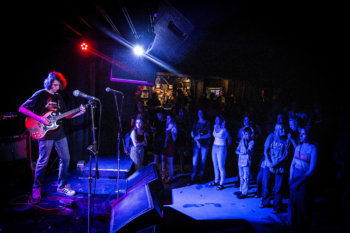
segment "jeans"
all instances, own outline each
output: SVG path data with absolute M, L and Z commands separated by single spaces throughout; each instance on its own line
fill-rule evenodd
M 45 169 L 49 161 L 50 155 L 52 151 L 53 146 L 55 146 L 59 159 L 58 188 L 63 188 L 67 183 L 67 177 L 70 161 L 70 156 L 68 146 L 67 138 L 65 137 L 58 140 L 48 140 L 38 141 L 39 147 L 39 155 L 36 166 L 33 188 L 39 188 L 42 184 L 44 179 L 45 173 Z
M 263 178 L 264 168 L 262 167 L 260 167 L 256 180 L 256 194 L 258 197 L 262 196 L 262 190 L 263 182 Z
M 262 197 L 262 201 L 263 205 L 268 205 L 268 204 L 272 198 L 271 182 L 274 175 L 275 180 L 274 181 L 274 190 L 273 188 L 274 194 L 273 209 L 276 211 L 280 211 L 282 206 L 282 185 L 284 177 L 284 173 L 276 172 L 278 171 L 272 172 L 270 171 L 268 167 L 265 167 L 263 175 L 263 184 Z
M 199 177 L 201 178 L 204 176 L 206 161 L 206 159 L 209 149 L 210 148 L 202 147 L 199 148 L 197 145 L 193 146 L 193 168 L 192 175 L 192 179 L 193 181 L 198 172 Z M 197 170 L 199 163 L 200 160 L 200 166 L 199 171 Z M 201 156 L 201 161 L 200 159 Z
M 215 183 L 220 183 L 218 184 L 222 185 L 224 184 L 225 176 L 226 178 L 225 162 L 227 154 L 227 148 L 224 144 L 223 146 L 214 144 L 212 150 L 212 158 L 213 162 L 215 179 Z
M 243 195 L 247 195 L 248 193 L 249 182 L 250 168 L 249 166 L 238 166 L 239 170 L 240 184 L 240 190 Z

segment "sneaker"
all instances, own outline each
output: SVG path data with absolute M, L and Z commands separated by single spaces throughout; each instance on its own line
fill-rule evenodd
M 267 203 L 266 205 L 262 200 L 259 205 L 259 208 L 264 208 L 268 207 Z
M 246 194 L 241 194 L 236 197 L 239 199 L 243 199 L 248 198 L 248 195 Z
M 238 191 L 234 192 L 234 194 L 238 196 L 241 195 L 241 191 Z
M 190 186 L 195 184 L 197 183 L 193 180 L 192 180 L 188 182 L 187 185 L 188 186 Z
M 41 197 L 41 193 L 40 188 L 33 188 L 32 191 L 32 201 L 36 202 L 40 201 Z
M 63 194 L 67 196 L 72 196 L 76 195 L 76 192 L 73 190 L 67 185 L 66 185 L 61 189 L 59 189 L 58 187 L 57 192 Z
M 223 185 L 219 185 L 215 188 L 218 190 L 220 190 L 224 189 L 224 186 Z
M 273 209 L 272 212 L 274 214 L 275 214 L 282 213 L 280 212 L 282 211 Z
M 210 185 L 208 186 L 218 186 L 219 184 L 220 183 L 212 182 L 208 184 Z

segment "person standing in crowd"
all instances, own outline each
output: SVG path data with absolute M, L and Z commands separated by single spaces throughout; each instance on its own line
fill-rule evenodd
M 288 158 L 291 148 L 291 144 L 290 140 L 286 138 L 285 132 L 285 128 L 283 124 L 277 123 L 275 126 L 275 131 L 267 137 L 264 147 L 264 151 L 266 167 L 264 171 L 263 178 L 263 187 L 262 194 L 263 196 L 259 207 L 263 208 L 268 206 L 272 197 L 272 191 L 270 185 L 271 180 L 274 175 L 274 188 L 273 213 L 277 213 L 281 211 L 282 203 L 282 194 L 283 180 Z
M 231 142 L 231 138 L 229 133 L 225 125 L 225 120 L 222 115 L 217 115 L 215 121 L 213 133 L 214 141 L 212 149 L 212 157 L 214 169 L 214 173 L 215 177 L 214 181 L 209 184 L 211 186 L 217 186 L 216 189 L 221 191 L 224 187 L 224 183 L 226 176 L 225 164 L 227 153 L 228 146 L 229 146 Z
M 210 122 L 205 119 L 203 110 L 199 109 L 198 112 L 198 120 L 193 125 L 191 133 L 191 137 L 193 138 L 194 145 L 193 143 L 193 168 L 190 185 L 195 183 L 198 175 L 199 182 L 203 182 L 204 175 L 206 162 L 206 158 L 208 153 L 211 142 L 211 129 Z M 197 169 L 199 165 L 199 170 Z
M 298 143 L 299 138 L 298 121 L 296 117 L 294 116 L 290 116 L 289 118 L 289 122 L 288 137 L 292 143 L 295 149 Z
M 289 176 L 290 193 L 288 213 L 288 219 L 291 226 L 293 230 L 299 233 L 310 232 L 312 212 L 312 192 L 310 184 L 316 169 L 317 153 L 317 149 L 316 145 L 312 143 L 310 139 L 311 137 L 310 130 L 303 126 L 300 130 L 300 144 L 296 148 L 294 154 L 293 160 L 290 167 L 290 178 Z
M 181 173 L 185 172 L 184 164 L 185 166 L 185 156 L 187 155 L 188 151 L 189 131 L 189 120 L 187 113 L 183 107 L 180 107 L 175 117 L 175 121 L 177 126 L 178 132 L 178 134 L 176 142 L 176 152 L 179 159 L 180 169 Z
M 156 112 L 156 118 L 153 122 L 153 126 L 151 126 L 151 129 L 154 134 L 153 135 L 153 149 L 154 159 L 154 163 L 157 167 L 158 163 L 159 159 L 160 161 L 162 154 L 163 156 L 165 138 L 166 120 L 162 109 L 157 109 Z
M 251 137 L 254 138 L 255 136 L 255 131 L 253 126 L 252 128 L 252 122 L 249 116 L 247 115 L 246 114 L 243 118 L 243 125 L 239 130 L 237 136 L 236 141 L 238 144 L 241 140 L 243 135 L 243 130 L 247 127 L 251 128 L 252 133 Z
M 252 158 L 253 151 L 254 147 L 254 141 L 252 138 L 252 133 L 253 133 L 250 127 L 245 127 L 242 133 L 242 137 L 236 150 L 236 154 L 238 155 L 238 164 L 240 183 L 240 191 L 238 194 L 238 198 L 240 199 L 247 198 L 248 196 L 249 179 L 250 175 L 250 169 Z
M 130 135 L 131 141 L 132 141 L 132 145 L 130 151 L 130 157 L 132 161 L 133 161 L 135 165 L 135 169 L 138 170 L 142 168 L 143 167 L 144 153 L 144 147 L 147 146 L 147 141 L 146 134 L 143 128 L 143 122 L 141 118 L 137 118 L 135 122 L 135 126 Z
M 242 138 L 243 134 L 243 130 L 248 127 L 251 129 L 252 133 L 251 138 L 254 138 L 255 132 L 252 126 L 252 123 L 250 117 L 248 115 L 244 115 L 243 120 L 243 125 L 238 131 L 238 133 L 236 139 L 237 147 L 240 142 Z M 239 179 L 234 185 L 235 188 L 239 188 L 240 186 L 239 182 L 241 181 Z
M 162 156 L 162 177 L 165 183 L 169 183 L 173 181 L 174 172 L 174 168 L 173 164 L 174 156 L 176 151 L 175 144 L 177 136 L 177 129 L 176 124 L 173 117 L 171 115 L 167 115 L 166 124 L 165 134 L 164 153 Z
M 48 131 L 42 138 L 38 139 L 39 151 L 39 155 L 36 166 L 35 172 L 35 176 L 32 191 L 32 202 L 39 202 L 41 198 L 41 190 L 45 174 L 45 170 L 49 161 L 52 148 L 55 146 L 59 159 L 59 168 L 57 192 L 69 196 L 73 196 L 77 193 L 70 188 L 67 182 L 67 178 L 70 161 L 70 156 L 67 139 L 64 130 L 63 125 L 60 125 L 57 129 Z M 19 107 L 18 111 L 27 116 L 38 121 L 38 125 L 44 124 L 43 125 L 48 126 L 57 122 L 52 122 L 53 119 L 44 116 L 47 111 L 52 111 L 52 115 L 57 115 L 66 111 L 66 106 L 62 97 L 57 91 L 66 89 L 67 83 L 66 79 L 62 73 L 53 71 L 49 73 L 44 82 L 44 89 L 39 90 L 35 93 Z M 80 111 L 72 115 L 65 117 L 68 118 L 73 118 L 84 114 L 86 110 L 84 106 L 81 105 L 79 110 Z
M 136 108 L 134 112 L 131 116 L 131 129 L 134 129 L 136 119 L 139 118 L 141 118 L 143 122 L 143 128 L 147 134 L 150 120 L 149 122 L 149 112 L 144 108 L 144 104 L 142 100 L 138 100 L 136 106 Z
M 161 109 L 161 103 L 158 97 L 158 96 L 157 92 L 153 92 L 151 97 L 152 98 L 147 101 L 147 107 L 149 115 L 149 124 L 152 125 L 153 125 L 155 120 L 157 119 L 156 115 L 159 109 Z

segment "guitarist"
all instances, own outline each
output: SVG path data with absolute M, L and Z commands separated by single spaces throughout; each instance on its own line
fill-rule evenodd
M 39 154 L 36 165 L 34 182 L 32 192 L 32 202 L 36 203 L 40 201 L 41 197 L 41 190 L 45 173 L 45 169 L 48 163 L 53 146 L 54 146 L 60 159 L 59 160 L 59 167 L 57 191 L 62 194 L 69 196 L 73 196 L 77 193 L 67 185 L 67 177 L 70 160 L 69 150 L 66 136 L 63 128 L 61 124 L 57 129 L 48 131 L 45 136 L 38 140 Z M 67 84 L 66 78 L 61 73 L 53 71 L 49 73 L 47 77 L 44 81 L 44 89 L 38 90 L 19 107 L 19 112 L 46 125 L 50 125 L 50 119 L 44 116 L 46 112 L 53 111 L 52 114 L 59 114 L 66 111 L 66 107 L 62 97 L 62 96 L 57 92 L 66 88 Z M 65 118 L 73 118 L 78 116 L 84 114 L 86 110 L 84 106 L 80 105 L 80 111 Z

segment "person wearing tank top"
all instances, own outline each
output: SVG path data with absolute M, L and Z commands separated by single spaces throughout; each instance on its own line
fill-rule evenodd
M 141 118 L 137 118 L 135 122 L 135 124 L 134 128 L 131 133 L 130 137 L 132 142 L 132 144 L 130 152 L 130 157 L 132 161 L 133 161 L 135 165 L 135 169 L 138 170 L 143 167 L 144 151 L 144 146 L 147 146 L 147 139 L 145 135 L 145 133 L 143 129 L 143 122 Z
M 295 232 L 309 232 L 311 227 L 312 207 L 311 205 L 313 201 L 310 186 L 310 181 L 315 171 L 317 158 L 317 148 L 314 144 L 310 142 L 310 131 L 304 127 L 299 129 L 300 135 L 299 133 L 300 144 L 296 146 L 296 147 L 290 169 L 289 183 L 290 187 L 290 193 L 288 209 L 288 218 L 290 225 Z
M 225 120 L 221 115 L 217 115 L 215 121 L 213 133 L 214 141 L 212 149 L 212 158 L 214 170 L 214 174 L 215 178 L 213 182 L 209 183 L 210 186 L 217 186 L 216 189 L 221 191 L 224 187 L 224 183 L 226 175 L 225 164 L 227 153 L 227 149 L 231 142 L 231 138 L 229 133 L 225 126 Z

